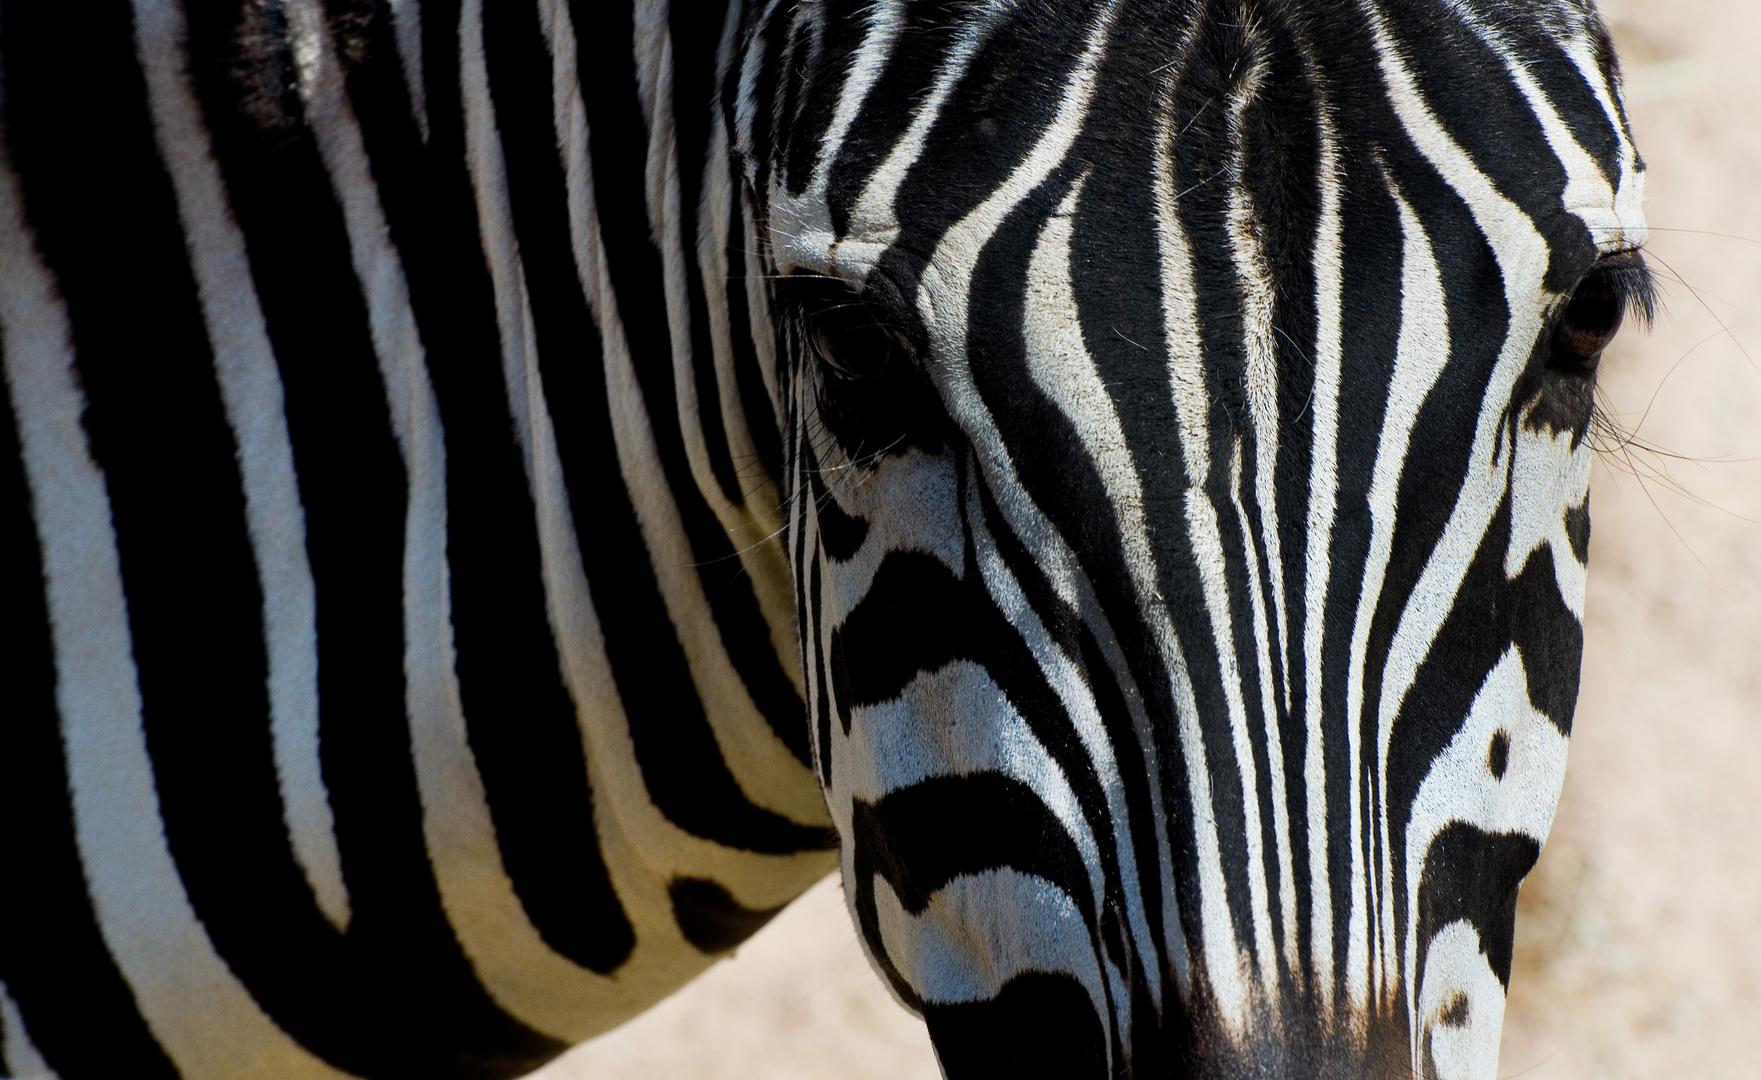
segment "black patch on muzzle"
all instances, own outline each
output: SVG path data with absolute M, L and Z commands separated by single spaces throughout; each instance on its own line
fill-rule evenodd
M 1007 1076 L 1013 1079 L 1082 1080 L 1108 1076 L 1105 1030 L 1083 985 L 1067 975 L 1035 972 L 1019 975 L 1005 984 L 996 998 L 987 1001 L 946 1005 L 926 1004 L 922 1010 L 943 1071 L 948 1080 Z
M 1478 932 L 1490 969 L 1508 989 L 1514 944 L 1514 926 L 1519 885 L 1538 859 L 1541 843 L 1521 833 L 1490 833 L 1459 821 L 1445 828 L 1430 845 L 1419 888 L 1419 946 L 1422 954 L 1432 935 L 1452 922 L 1466 919 Z M 1423 986 L 1422 966 L 1417 984 Z

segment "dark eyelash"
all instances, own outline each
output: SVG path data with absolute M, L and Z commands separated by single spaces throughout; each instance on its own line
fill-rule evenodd
M 1639 321 L 1647 331 L 1654 323 L 1658 301 L 1658 292 L 1655 278 L 1638 250 L 1634 249 L 1603 256 L 1590 271 L 1592 275 L 1600 276 L 1616 297 L 1627 316 Z

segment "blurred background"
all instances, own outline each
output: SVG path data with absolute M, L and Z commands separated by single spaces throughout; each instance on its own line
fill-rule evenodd
M 1761 3 L 1756 0 L 1602 0 L 1624 61 L 1627 106 L 1649 170 L 1650 259 L 1664 285 L 1662 315 L 1649 337 L 1628 331 L 1602 364 L 1603 407 L 1628 438 L 1608 436 L 1593 484 L 1593 532 L 1583 681 L 1565 790 L 1549 843 L 1522 893 L 1500 1077 L 1536 1080 L 1688 1080 L 1761 1077 L 1761 459 L 1761 191 Z M 575 1050 L 531 1080 L 929 1080 L 939 1075 L 923 1025 L 895 1006 L 862 957 L 834 881 L 823 881 L 727 960 L 644 1016 Z

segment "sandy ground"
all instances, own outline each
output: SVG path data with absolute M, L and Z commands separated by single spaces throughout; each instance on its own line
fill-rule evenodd
M 1761 1077 L 1761 523 L 1761 338 L 1752 314 L 1761 304 L 1761 38 L 1759 0 L 1608 0 L 1603 4 L 1625 57 L 1632 121 L 1649 165 L 1653 264 L 1666 281 L 1664 315 L 1649 338 L 1629 333 L 1604 362 L 1605 406 L 1637 443 L 1606 453 L 1595 480 L 1585 668 L 1570 769 L 1553 835 L 1523 894 L 1500 1076 L 1543 1080 Z M 860 954 L 834 882 L 818 885 L 729 959 L 639 1019 L 570 1053 L 531 1080 L 911 1080 L 939 1076 L 923 1026 L 892 1002 Z

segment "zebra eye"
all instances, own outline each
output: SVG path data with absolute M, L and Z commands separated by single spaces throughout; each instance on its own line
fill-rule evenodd
M 799 332 L 797 359 L 803 366 L 817 402 L 816 417 L 825 433 L 841 445 L 853 462 L 874 462 L 881 455 L 915 446 L 929 450 L 941 444 L 943 413 L 914 337 L 901 325 L 897 304 L 824 276 L 800 274 L 788 276 L 777 283 L 778 302 Z M 885 282 L 869 284 L 868 289 L 885 288 Z
M 1552 337 L 1552 357 L 1554 365 L 1587 374 L 1596 368 L 1603 352 L 1619 332 L 1628 308 L 1648 323 L 1654 306 L 1650 276 L 1636 251 L 1606 257 L 1597 264 L 1578 286 L 1558 317 Z
M 828 306 L 808 316 L 809 338 L 816 356 L 832 378 L 847 382 L 871 380 L 884 375 L 891 366 L 906 355 L 907 349 L 902 335 L 881 323 L 872 310 L 858 301 L 848 301 Z
M 1555 358 L 1587 370 L 1596 367 L 1602 353 L 1617 334 L 1623 322 L 1624 299 L 1603 274 L 1592 274 L 1577 289 L 1563 311 L 1555 328 L 1553 341 Z

